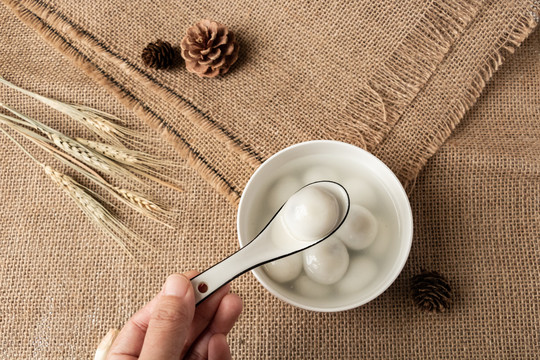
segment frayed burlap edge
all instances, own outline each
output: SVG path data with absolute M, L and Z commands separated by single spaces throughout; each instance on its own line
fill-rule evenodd
M 380 142 L 404 109 L 419 91 L 448 51 L 455 40 L 477 12 L 476 1 L 471 4 L 465 0 L 445 0 L 441 2 L 433 2 L 426 11 L 415 27 L 389 59 L 374 75 L 366 87 L 366 91 L 360 90 L 346 111 L 349 122 L 342 122 L 332 128 L 338 139 L 348 139 L 365 148 L 371 148 Z M 51 6 L 39 0 L 23 0 L 22 3 L 54 27 L 70 38 L 80 41 L 124 71 L 128 75 L 143 84 L 166 101 L 173 105 L 189 120 L 203 130 L 213 134 L 252 168 L 257 168 L 264 159 L 249 145 L 244 143 L 184 97 L 160 82 L 128 60 L 112 50 L 103 42 Z M 418 60 L 420 54 L 430 55 L 422 61 Z
M 234 206 L 238 204 L 241 193 L 232 186 L 217 170 L 213 169 L 207 161 L 179 134 L 168 124 L 120 84 L 115 81 L 111 76 L 103 71 L 64 37 L 51 26 L 34 13 L 15 0 L 2 0 L 14 13 L 20 20 L 38 33 L 53 47 L 63 54 L 92 79 L 116 96 L 121 103 L 142 119 L 152 128 L 160 133 L 165 139 L 171 143 L 196 171 L 230 201 Z
M 421 90 L 462 32 L 474 17 L 478 10 L 474 5 L 462 0 L 448 0 L 438 3 L 432 3 L 414 28 L 390 57 L 359 91 L 346 109 L 347 124 L 337 127 L 337 134 L 346 138 L 356 137 L 359 145 L 370 150 L 380 143 L 396 123 L 404 110 Z M 64 32 L 72 36 L 123 69 L 127 74 L 135 77 L 163 98 L 176 106 L 186 118 L 197 123 L 201 129 L 215 133 L 221 141 L 255 169 L 263 160 L 252 148 L 226 132 L 223 127 L 211 119 L 201 110 L 188 102 L 173 90 L 155 81 L 151 76 L 108 49 L 100 41 L 39 0 L 29 0 L 18 3 L 12 0 L 3 0 L 26 24 L 33 28 L 57 49 L 63 53 L 92 78 L 117 96 L 124 105 L 131 109 L 154 129 L 159 130 L 166 139 L 171 142 L 199 173 L 234 204 L 238 203 L 240 194 L 227 180 L 214 169 L 172 128 L 107 74 L 103 72 L 48 23 L 21 4 L 26 3 Z M 467 96 L 456 99 L 452 105 L 447 128 L 437 132 L 436 137 L 443 140 L 431 144 L 427 151 L 434 153 L 455 127 L 463 115 L 475 102 L 486 83 L 503 61 L 502 50 L 510 52 L 522 42 L 534 28 L 538 9 L 531 1 L 531 11 L 521 17 L 516 27 L 501 38 L 500 45 L 496 47 L 491 60 L 479 68 L 477 75 L 471 84 Z M 427 157 L 418 168 L 411 180 L 405 180 L 406 187 L 411 187 L 415 176 L 425 163 Z M 423 57 L 423 62 L 417 61 L 419 54 L 429 54 L 430 58 Z
M 53 27 L 60 30 L 64 36 L 68 37 L 72 41 L 79 41 L 94 51 L 99 55 L 115 64 L 129 76 L 143 84 L 156 94 L 179 110 L 182 115 L 201 130 L 211 133 L 249 165 L 256 169 L 265 160 L 250 145 L 245 143 L 212 118 L 204 111 L 173 89 L 162 83 L 128 59 L 111 49 L 101 40 L 81 27 L 56 9 L 40 0 L 21 0 L 22 4 Z
M 412 191 L 416 182 L 416 178 L 429 159 L 448 138 L 463 118 L 468 110 L 476 103 L 486 85 L 503 63 L 507 55 L 512 54 L 534 30 L 538 24 L 540 16 L 540 7 L 532 1 L 527 10 L 511 22 L 504 34 L 500 37 L 490 53 L 487 61 L 479 66 L 478 70 L 470 83 L 466 86 L 466 90 L 462 96 L 456 98 L 452 103 L 445 117 L 448 120 L 444 122 L 446 126 L 438 130 L 433 136 L 433 140 L 426 149 L 426 154 L 420 160 L 417 166 L 409 168 L 405 172 L 410 176 L 405 176 L 404 186 L 408 193 Z
M 391 55 L 385 63 L 381 65 L 362 88 L 358 91 L 345 109 L 346 125 L 339 126 L 337 131 L 345 136 L 352 136 L 368 150 L 372 150 L 379 144 L 395 124 L 404 110 L 412 101 L 421 90 L 459 37 L 478 12 L 481 1 L 451 0 L 444 0 L 431 3 L 413 29 Z

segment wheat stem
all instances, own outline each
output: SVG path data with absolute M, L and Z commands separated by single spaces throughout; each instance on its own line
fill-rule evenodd
M 28 151 L 20 143 L 4 130 L 5 129 L 0 128 L 0 131 L 9 139 L 17 145 L 20 149 L 21 150 L 36 163 L 41 165 L 41 163 Z
M 136 168 L 131 167 L 130 170 L 131 171 L 136 174 L 142 175 L 155 182 L 170 188 L 179 192 L 183 192 L 184 190 L 181 186 L 171 181 L 171 182 L 161 179 L 156 176 L 152 175 L 148 172 L 145 172 Z

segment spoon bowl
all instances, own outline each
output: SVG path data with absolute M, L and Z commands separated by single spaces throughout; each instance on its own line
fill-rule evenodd
M 280 226 L 279 221 L 288 201 L 277 211 L 265 227 L 254 239 L 239 250 L 220 262 L 193 278 L 191 282 L 195 290 L 195 299 L 197 305 L 221 287 L 242 274 L 257 267 L 309 248 L 330 237 L 342 224 L 348 215 L 350 207 L 350 199 L 346 189 L 337 182 L 329 181 L 317 181 L 304 186 L 297 191 L 295 195 L 299 194 L 309 188 L 316 188 L 332 195 L 338 203 L 338 212 L 335 223 L 317 238 L 313 238 L 308 241 L 297 240 L 291 241 L 273 241 L 270 235 L 274 227 Z

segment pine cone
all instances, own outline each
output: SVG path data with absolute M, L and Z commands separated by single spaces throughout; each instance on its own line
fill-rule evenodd
M 187 70 L 201 77 L 216 77 L 214 76 L 225 74 L 236 61 L 238 57 L 239 46 L 236 41 L 233 33 L 228 30 L 227 26 L 211 20 L 202 20 L 188 29 L 181 43 L 181 54 L 185 61 Z
M 451 298 L 452 294 L 451 288 L 447 280 L 440 274 L 434 271 L 430 272 L 423 270 L 420 274 L 412 277 L 410 286 L 413 299 L 416 305 L 425 311 L 430 311 L 443 312 L 449 308 L 452 302 Z
M 143 51 L 141 56 L 143 61 L 146 66 L 157 69 L 162 69 L 170 67 L 173 64 L 175 56 L 175 52 L 170 43 L 165 41 L 157 40 L 156 42 L 148 44 Z

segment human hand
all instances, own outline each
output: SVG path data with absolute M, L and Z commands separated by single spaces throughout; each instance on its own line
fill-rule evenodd
M 183 275 L 177 274 L 170 275 L 160 293 L 140 310 L 130 318 L 116 338 L 109 351 L 107 359 L 111 360 L 146 359 L 174 360 L 183 359 L 231 359 L 230 349 L 226 340 L 226 336 L 238 318 L 242 310 L 242 301 L 236 294 L 229 294 L 230 286 L 226 284 L 195 308 L 194 290 L 189 280 L 199 273 L 191 271 Z

